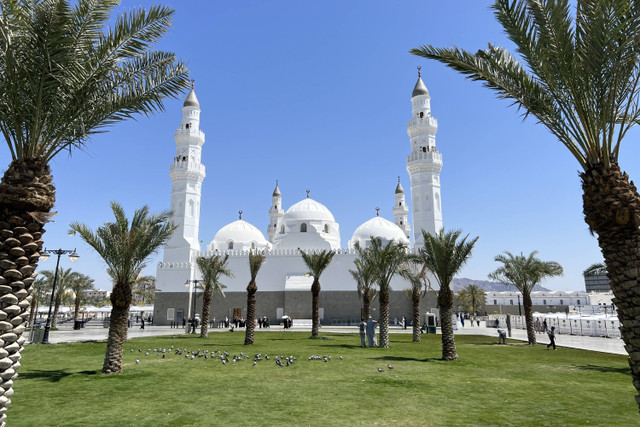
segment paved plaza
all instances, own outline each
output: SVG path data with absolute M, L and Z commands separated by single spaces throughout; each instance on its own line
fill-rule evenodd
M 626 355 L 623 341 L 618 338 L 609 338 L 567 335 L 556 335 L 556 343 L 559 348 L 566 347 L 615 354 Z M 101 326 L 88 324 L 88 326 L 79 330 L 75 330 L 62 326 L 59 330 L 50 332 L 49 341 L 54 344 L 58 343 L 106 340 L 108 329 Z M 137 324 L 129 328 L 128 337 L 132 338 L 154 336 L 167 336 L 185 334 L 184 328 L 172 328 L 168 326 L 149 326 L 145 325 L 145 329 L 141 329 Z M 455 335 L 482 335 L 494 338 L 497 343 L 498 335 L 496 329 L 483 326 L 476 326 L 472 327 L 466 326 L 455 331 Z M 321 333 L 358 333 L 358 326 L 321 326 Z M 511 339 L 523 341 L 527 341 L 526 330 L 513 329 Z M 389 330 L 391 334 L 412 334 L 412 328 L 403 329 L 399 327 L 390 326 Z M 256 329 L 257 332 L 283 331 L 282 326 L 276 325 L 269 328 Z M 311 331 L 310 326 L 302 326 L 296 327 L 294 321 L 294 326 L 289 331 Z M 546 334 L 537 334 L 538 343 L 545 344 L 549 342 Z M 224 328 L 210 328 L 209 333 L 230 333 Z M 237 329 L 235 333 L 243 333 L 245 329 Z

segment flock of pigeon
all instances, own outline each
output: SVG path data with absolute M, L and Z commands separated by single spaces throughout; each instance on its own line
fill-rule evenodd
M 190 351 L 186 348 L 175 348 L 173 345 L 168 348 L 161 348 L 147 349 L 144 355 L 148 356 L 152 353 L 163 359 L 168 355 L 184 356 L 188 360 L 202 359 L 207 360 L 220 360 L 223 366 L 228 363 L 235 364 L 242 361 L 251 359 L 250 355 L 240 351 L 238 355 L 234 354 L 230 360 L 230 353 L 226 351 L 221 351 L 217 349 L 212 351 L 199 349 Z M 294 356 L 290 354 L 287 358 L 283 355 L 274 355 L 273 359 L 278 367 L 287 367 L 293 365 L 298 359 Z M 332 359 L 331 355 L 321 355 L 316 354 L 308 357 L 308 361 L 321 361 L 328 364 Z M 257 353 L 253 357 L 253 366 L 256 366 L 259 362 L 271 360 L 268 354 Z M 135 363 L 140 365 L 140 359 L 136 359 Z M 377 368 L 378 372 L 384 372 L 382 368 Z M 137 352 L 142 353 L 143 349 L 139 348 Z M 132 347 L 129 352 L 134 353 L 134 349 Z M 343 360 L 343 356 L 339 355 L 339 360 Z M 389 370 L 394 368 L 387 364 Z

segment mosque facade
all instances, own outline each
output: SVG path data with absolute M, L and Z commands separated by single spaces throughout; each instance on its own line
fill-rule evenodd
M 412 117 L 406 128 L 411 144 L 406 166 L 410 179 L 410 196 L 413 227 L 409 224 L 409 211 L 404 190 L 399 178 L 394 193 L 393 222 L 377 215 L 356 228 L 346 246 L 342 246 L 339 224 L 329 209 L 309 196 L 284 209 L 282 195 L 277 181 L 272 195 L 266 236 L 255 226 L 243 220 L 239 211 L 239 219 L 221 228 L 203 251 L 200 246 L 199 231 L 201 190 L 206 173 L 200 158 L 206 135 L 200 130 L 200 106 L 193 87 L 184 102 L 181 123 L 175 132 L 176 154 L 170 167 L 172 185 L 171 208 L 178 228 L 163 248 L 163 260 L 157 266 L 154 322 L 160 325 L 181 322 L 202 310 L 202 291 L 196 282 L 202 278 L 196 264 L 197 257 L 217 254 L 229 254 L 228 266 L 236 277 L 224 278 L 225 296 L 213 295 L 211 316 L 217 319 L 246 317 L 246 287 L 250 280 L 248 261 L 249 250 L 262 251 L 267 257 L 257 277 L 258 289 L 255 315 L 268 317 L 273 325 L 286 314 L 294 319 L 311 319 L 311 285 L 313 280 L 302 260 L 300 249 L 306 251 L 333 250 L 337 253 L 321 278 L 320 309 L 321 324 L 356 324 L 361 318 L 361 304 L 356 283 L 349 272 L 356 258 L 355 243 L 367 248 L 373 235 L 384 242 L 401 241 L 416 250 L 423 245 L 421 229 L 434 234 L 442 228 L 440 173 L 443 158 L 436 147 L 437 120 L 431 115 L 430 95 L 419 73 L 411 97 Z M 390 319 L 411 318 L 412 304 L 403 291 L 410 285 L 401 277 L 394 277 L 391 284 Z M 435 294 L 431 291 L 420 305 L 423 313 L 436 307 Z M 373 314 L 376 318 L 377 302 L 373 302 Z

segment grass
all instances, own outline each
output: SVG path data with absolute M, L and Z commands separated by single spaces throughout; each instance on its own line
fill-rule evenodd
M 216 333 L 205 339 L 183 336 L 132 339 L 125 344 L 124 374 L 107 376 L 100 373 L 106 344 L 102 342 L 28 346 L 25 351 L 8 414 L 8 424 L 12 426 L 54 425 L 139 426 L 185 425 L 288 426 L 380 425 L 431 426 L 486 425 L 638 425 L 639 416 L 626 357 L 562 348 L 548 352 L 543 345 L 532 347 L 511 340 L 506 346 L 497 345 L 492 337 L 456 336 L 460 361 L 440 362 L 440 336 L 423 336 L 422 343 L 411 343 L 411 335 L 391 335 L 391 349 L 360 349 L 358 335 L 328 334 L 324 340 L 311 340 L 308 333 L 282 332 L 257 333 L 255 346 L 242 346 L 244 334 Z M 255 367 L 250 359 L 224 366 L 219 360 L 190 359 L 172 354 L 163 359 L 152 353 L 145 357 L 145 350 L 172 346 L 183 348 L 226 351 L 232 355 L 242 352 L 269 354 L 271 360 L 258 362 Z M 299 359 L 293 366 L 279 368 L 272 358 L 276 355 L 295 355 Z M 307 361 L 311 354 L 332 355 L 331 362 Z

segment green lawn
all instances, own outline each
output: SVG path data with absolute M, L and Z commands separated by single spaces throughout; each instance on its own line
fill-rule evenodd
M 281 332 L 257 332 L 255 346 L 243 346 L 244 333 L 215 333 L 205 340 L 186 336 L 133 339 L 125 344 L 125 374 L 108 376 L 99 374 L 106 343 L 84 343 L 28 346 L 25 350 L 8 415 L 8 424 L 12 426 L 74 425 L 135 426 L 233 425 L 238 426 L 416 425 L 425 426 L 510 425 L 637 425 L 640 421 L 625 357 L 563 348 L 548 352 L 542 344 L 532 348 L 515 341 L 500 347 L 493 337 L 456 336 L 460 361 L 440 362 L 440 336 L 423 336 L 423 343 L 413 344 L 410 335 L 391 335 L 391 349 L 361 349 L 357 335 L 327 334 L 326 339 L 311 340 L 308 333 Z M 220 360 L 190 359 L 172 354 L 163 359 L 152 353 L 145 357 L 145 350 L 171 346 L 192 349 L 228 351 L 230 355 L 268 353 L 271 360 L 258 362 L 254 367 L 252 359 L 223 365 Z M 277 367 L 273 359 L 274 355 L 297 356 L 297 363 L 287 367 Z M 308 355 L 332 355 L 330 362 L 308 361 Z

